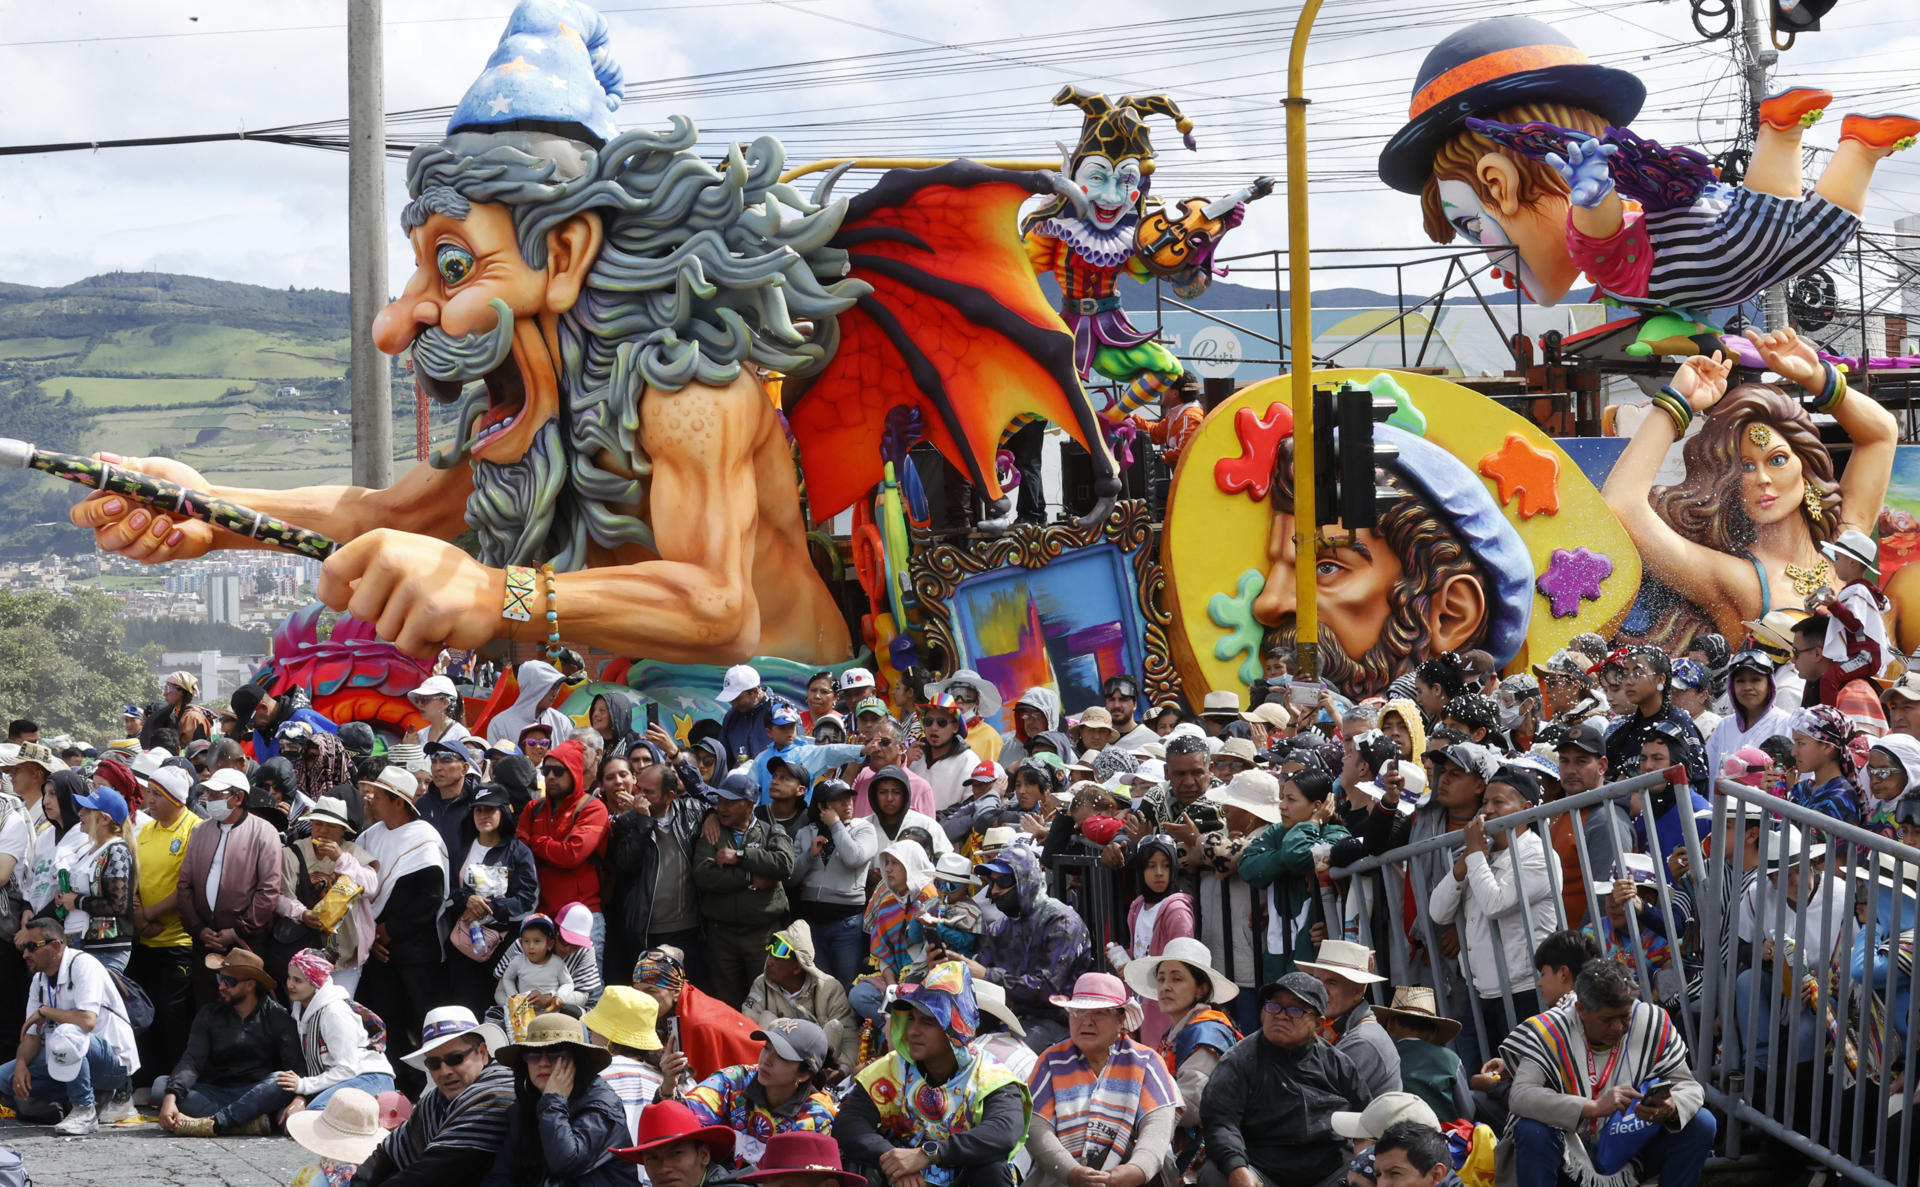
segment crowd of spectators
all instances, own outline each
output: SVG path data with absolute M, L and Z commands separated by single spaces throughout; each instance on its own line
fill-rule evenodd
M 1718 1134 L 1686 1037 L 1761 1076 L 1813 1077 L 1870 1014 L 1875 1052 L 1904 1046 L 1920 834 L 1920 678 L 1829 680 L 1815 617 L 1730 647 L 1709 635 L 1681 655 L 1583 637 L 1526 673 L 1500 678 L 1484 655 L 1436 655 L 1371 702 L 1294 682 L 1287 652 L 1269 651 L 1252 705 L 1216 691 L 1196 707 L 1148 704 L 1134 676 L 1114 675 L 1075 713 L 1044 686 L 1010 700 L 977 672 L 909 673 L 888 689 L 863 669 L 815 674 L 800 705 L 773 696 L 747 664 L 727 671 L 714 721 L 669 732 L 624 694 L 597 694 L 578 720 L 559 709 L 585 667 L 522 663 L 514 703 L 471 732 L 461 687 L 437 675 L 412 693 L 425 726 L 399 736 L 319 714 L 301 689 L 243 686 L 224 710 L 200 705 L 184 672 L 151 710 L 129 706 L 126 738 L 98 749 L 16 719 L 0 752 L 1 1008 L 25 1020 L 0 1053 L 5 1104 L 78 1135 L 149 1109 L 181 1137 L 285 1132 L 315 1151 L 325 1184 L 704 1184 L 816 1179 L 904 1187 L 1037 1181 L 1069 1187 L 1268 1184 L 1697 1182 Z M 1819 873 L 1844 845 L 1740 798 L 1737 834 L 1712 835 L 1720 777 L 1889 838 L 1852 899 Z M 1738 981 L 1739 1016 L 1717 1020 L 1700 1000 L 1700 971 L 1713 960 Z M 1725 863 L 1721 936 L 1705 934 L 1703 853 Z M 1769 1049 L 1767 1021 L 1783 1010 L 1839 1023 L 1799 1027 L 1796 1051 Z M 1853 1003 L 1835 1002 L 1822 971 L 1850 961 Z M 1781 989 L 1789 957 L 1814 971 L 1805 994 Z M 1636 774 L 1652 775 L 1611 800 L 1587 794 Z M 1885 1056 L 1860 1074 L 1905 1080 Z

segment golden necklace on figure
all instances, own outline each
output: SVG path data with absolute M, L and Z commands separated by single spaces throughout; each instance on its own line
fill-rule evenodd
M 1789 563 L 1784 566 L 1785 574 L 1797 593 L 1803 598 L 1830 584 L 1831 566 L 1827 560 L 1823 559 L 1811 566 L 1802 566 Z

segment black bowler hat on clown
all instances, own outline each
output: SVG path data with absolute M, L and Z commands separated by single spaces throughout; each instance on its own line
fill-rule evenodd
M 1632 73 L 1592 64 L 1578 47 L 1552 27 L 1528 17 L 1500 17 L 1478 22 L 1450 33 L 1428 53 L 1413 84 L 1408 123 L 1388 142 L 1379 159 L 1379 176 L 1393 189 L 1418 195 L 1428 179 L 1436 150 L 1471 117 L 1523 103 L 1556 102 L 1596 112 L 1614 126 L 1624 126 L 1637 116 L 1646 97 L 1645 84 Z

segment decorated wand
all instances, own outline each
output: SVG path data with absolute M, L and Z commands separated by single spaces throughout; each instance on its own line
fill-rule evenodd
M 193 518 L 259 542 L 323 561 L 339 547 L 331 538 L 201 491 L 191 490 L 176 483 L 90 458 L 44 450 L 14 439 L 0 437 L 0 469 L 34 469 L 95 490 L 110 491 L 167 513 Z

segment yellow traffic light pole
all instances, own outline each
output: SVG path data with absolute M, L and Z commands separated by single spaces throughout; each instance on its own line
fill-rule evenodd
M 1322 0 L 1305 0 L 1294 30 L 1289 51 L 1286 120 L 1291 335 L 1289 357 L 1294 424 L 1293 483 L 1296 596 L 1296 646 L 1300 679 L 1317 680 L 1319 676 L 1318 648 L 1314 433 L 1312 386 L 1313 369 L 1307 195 L 1306 108 L 1303 86 L 1305 48 Z

